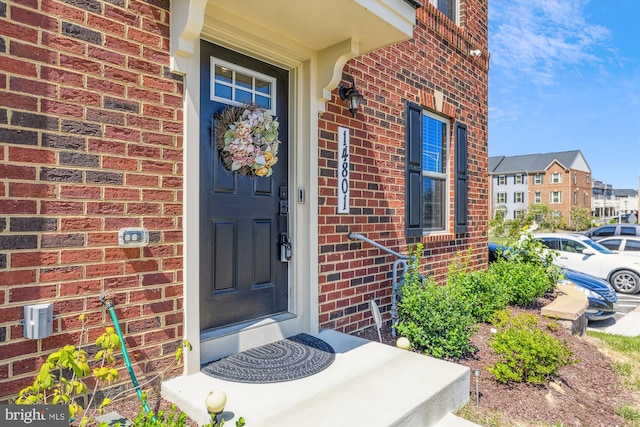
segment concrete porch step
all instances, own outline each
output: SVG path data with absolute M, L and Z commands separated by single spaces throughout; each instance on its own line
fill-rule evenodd
M 331 344 L 337 354 L 333 364 L 318 374 L 294 381 L 269 384 L 244 384 L 219 380 L 201 373 L 174 378 L 162 384 L 162 396 L 176 403 L 182 411 L 201 424 L 210 422 L 203 402 L 211 390 L 223 390 L 229 399 L 223 417 L 229 421 L 243 416 L 249 426 L 434 426 L 453 411 L 465 404 L 469 398 L 470 373 L 467 367 L 417 354 L 326 329 L 315 336 Z

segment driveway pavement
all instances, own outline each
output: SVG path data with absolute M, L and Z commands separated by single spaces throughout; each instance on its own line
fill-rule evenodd
M 600 321 L 593 321 L 588 323 L 588 329 L 619 335 L 628 336 L 640 336 L 640 294 L 630 295 L 622 294 L 618 293 L 617 309 L 618 313 L 612 318 Z

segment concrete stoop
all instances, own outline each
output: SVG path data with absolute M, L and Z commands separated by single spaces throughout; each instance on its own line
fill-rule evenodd
M 239 416 L 244 417 L 248 426 L 432 426 L 450 419 L 450 413 L 464 405 L 470 398 L 470 368 L 326 329 L 315 336 L 331 344 L 337 354 L 334 363 L 322 372 L 299 380 L 269 384 L 245 384 L 219 380 L 200 373 L 171 379 L 162 384 L 162 397 L 176 403 L 182 411 L 202 425 L 210 421 L 203 402 L 211 390 L 223 390 L 228 396 L 224 417 L 231 426 Z

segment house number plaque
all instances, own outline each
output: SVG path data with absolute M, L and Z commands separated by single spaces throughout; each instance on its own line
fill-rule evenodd
M 349 129 L 342 127 L 338 127 L 338 155 L 339 159 L 338 166 L 338 208 L 337 212 L 340 214 L 345 213 L 349 213 L 349 173 L 350 169 L 349 154 Z

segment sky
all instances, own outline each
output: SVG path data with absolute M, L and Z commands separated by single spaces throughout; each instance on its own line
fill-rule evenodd
M 489 156 L 508 156 L 576 150 L 581 150 L 592 172 L 592 178 L 612 185 L 614 189 L 637 189 L 640 172 L 640 0 L 489 0 L 489 43 L 490 59 L 489 82 Z

